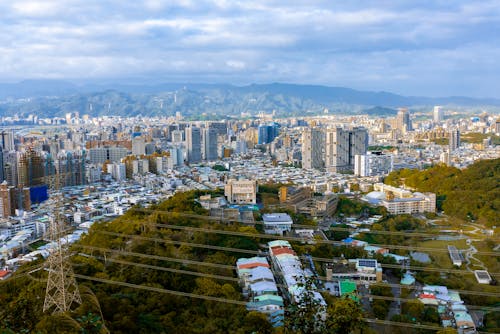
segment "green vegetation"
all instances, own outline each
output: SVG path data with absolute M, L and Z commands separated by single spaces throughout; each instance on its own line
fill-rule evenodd
M 233 301 L 244 301 L 232 268 L 238 258 L 252 256 L 247 253 L 196 247 L 185 243 L 198 244 L 254 251 L 259 250 L 259 245 L 269 241 L 255 236 L 236 236 L 198 231 L 190 228 L 213 229 L 254 234 L 258 232 L 252 227 L 246 226 L 221 224 L 188 214 L 207 215 L 206 211 L 193 199 L 208 192 L 193 191 L 177 194 L 166 201 L 153 207 L 154 212 L 132 209 L 114 221 L 94 224 L 88 234 L 72 247 L 73 255 L 71 259 L 76 274 L 118 282 L 125 282 L 147 288 L 170 290 Z M 273 329 L 263 314 L 247 311 L 244 306 L 210 300 L 191 298 L 78 278 L 83 303 L 69 313 L 55 316 L 42 312 L 47 274 L 46 270 L 40 270 L 29 276 L 15 274 L 13 278 L 0 283 L 0 333 L 228 333 L 281 333 L 283 329 Z M 329 306 L 337 311 L 328 319 L 339 334 L 346 328 L 352 329 L 360 325 L 360 308 L 353 309 L 350 301 L 335 298 Z M 294 245 L 298 254 L 331 255 L 335 252 L 346 252 L 350 250 L 323 245 Z M 195 264 L 189 261 L 217 264 L 221 266 Z M 181 271 L 189 271 L 199 273 L 191 276 Z M 186 228 L 168 228 L 169 224 Z M 30 265 L 41 265 L 41 260 Z M 125 255 L 115 251 L 127 251 Z
M 446 166 L 441 164 L 422 171 L 403 169 L 392 173 L 385 179 L 385 183 L 396 186 L 405 185 L 420 191 L 437 193 L 437 207 L 443 210 L 450 216 L 467 221 L 476 221 L 487 226 L 499 225 L 500 219 L 498 212 L 500 208 L 500 159 L 478 161 L 464 170 Z
M 211 168 L 217 171 L 228 171 L 228 169 L 227 169 L 222 165 L 215 165 Z
M 396 149 L 396 147 L 394 146 L 385 146 L 377 145 L 375 146 L 369 146 L 367 150 L 370 151 L 379 151 L 388 150 L 392 151 Z
M 376 215 L 387 215 L 387 210 L 383 207 L 374 207 L 365 202 L 349 198 L 345 196 L 339 196 L 339 199 L 336 212 L 336 215 L 343 216 L 359 216 L 363 214 Z
M 461 141 L 465 143 L 472 143 L 477 144 L 482 143 L 483 139 L 491 138 L 491 144 L 494 145 L 500 145 L 500 136 L 490 134 L 486 134 L 480 133 L 474 132 L 476 133 L 469 133 L 461 134 Z

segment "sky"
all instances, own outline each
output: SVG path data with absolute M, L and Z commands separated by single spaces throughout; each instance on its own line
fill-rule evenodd
M 340 86 L 373 91 L 388 91 L 405 95 L 430 96 L 449 96 L 453 95 L 500 98 L 500 0 L 418 0 L 414 1 L 396 0 L 350 1 L 340 0 L 232 0 L 152 0 L 134 1 L 112 0 L 0 0 L 0 82 L 13 82 L 28 79 L 63 79 L 75 82 L 91 81 L 142 82 L 189 82 L 243 84 L 278 82 Z

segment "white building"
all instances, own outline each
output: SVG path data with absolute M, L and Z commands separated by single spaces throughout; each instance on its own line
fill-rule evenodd
M 256 181 L 246 180 L 229 180 L 225 187 L 225 195 L 229 203 L 236 204 L 256 204 L 256 196 L 258 188 Z
M 393 169 L 393 156 L 384 154 L 381 152 L 377 151 L 375 152 L 368 152 L 364 155 L 355 155 L 354 175 L 365 177 L 368 176 L 385 175 L 390 173 Z
M 289 215 L 285 213 L 273 213 L 269 214 L 264 214 L 262 215 L 264 226 L 264 232 L 267 234 L 283 235 L 286 231 L 287 232 L 291 231 L 291 226 L 292 228 L 293 221 Z
M 417 192 L 413 193 L 408 190 L 394 187 L 380 183 L 376 183 L 374 186 L 374 192 L 368 194 L 364 199 L 373 204 L 385 206 L 390 214 L 408 214 L 430 212 L 435 212 L 436 208 L 436 195 L 433 193 L 423 193 Z

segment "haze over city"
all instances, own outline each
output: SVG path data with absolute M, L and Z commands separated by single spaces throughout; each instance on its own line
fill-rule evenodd
M 500 69 L 498 62 L 499 56 L 500 7 L 497 1 L 348 1 L 169 1 L 155 0 L 131 2 L 70 0 L 24 1 L 4 1 L 0 3 L 0 82 L 13 82 L 29 79 L 67 79 L 78 83 L 86 80 L 112 82 L 190 82 L 244 84 L 279 82 L 341 86 L 374 91 L 385 91 L 414 96 L 447 96 L 498 97 Z

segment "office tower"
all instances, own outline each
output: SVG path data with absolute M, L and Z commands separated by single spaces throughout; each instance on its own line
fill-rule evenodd
M 217 135 L 221 135 L 226 136 L 227 134 L 228 127 L 226 122 L 211 122 L 208 124 L 208 128 L 213 129 L 216 131 Z
M 182 166 L 184 163 L 184 153 L 182 149 L 178 147 L 175 147 L 168 150 L 169 156 L 167 160 L 167 164 L 168 168 L 172 169 L 177 166 Z
M 443 121 L 444 117 L 444 112 L 442 106 L 434 106 L 433 115 L 433 119 L 435 123 L 439 123 Z
M 278 136 L 279 132 L 278 124 L 274 123 L 270 123 L 272 124 L 264 125 L 259 125 L 258 130 L 258 143 L 259 145 L 264 144 L 268 144 L 270 143 Z
M 378 150 L 373 152 L 368 152 L 364 155 L 355 155 L 355 161 L 354 174 L 361 177 L 369 176 L 384 175 L 388 174 L 392 171 L 393 167 L 393 156 L 384 154 Z
M 135 155 L 145 155 L 146 153 L 146 146 L 145 139 L 141 136 L 136 137 L 132 138 L 132 154 Z
M 217 142 L 218 134 L 216 129 L 214 128 L 204 128 L 202 132 L 203 136 L 203 159 L 208 161 L 212 161 L 217 160 L 218 156 L 217 149 L 218 147 Z
M 172 143 L 180 143 L 184 141 L 184 131 L 180 130 L 173 130 L 171 134 L 171 139 Z
M 357 127 L 349 129 L 338 128 L 331 128 L 326 130 L 326 157 L 325 166 L 329 172 L 348 172 L 354 170 L 355 156 L 356 154 L 361 155 L 365 154 L 368 146 L 368 133 L 366 129 Z
M 325 142 L 325 134 L 323 130 L 319 128 L 306 128 L 302 135 L 302 168 L 309 169 L 317 169 L 324 168 L 325 164 L 324 158 Z
M 201 129 L 192 125 L 191 127 L 185 129 L 186 136 L 187 152 L 187 159 L 189 163 L 199 163 L 201 160 Z
M 15 150 L 14 139 L 14 135 L 13 130 L 5 130 L 0 132 L 0 146 L 2 147 L 3 151 L 10 152 L 8 151 L 13 151 Z
M 451 152 L 459 148 L 460 146 L 460 132 L 457 128 L 457 130 L 454 130 L 450 131 L 449 136 L 449 151 Z
M 403 133 L 413 130 L 412 129 L 410 117 L 410 114 L 407 108 L 399 108 L 398 111 L 396 118 L 396 128 L 400 130 Z
M 500 135 L 500 119 L 497 119 L 495 123 L 495 133 L 498 135 Z

